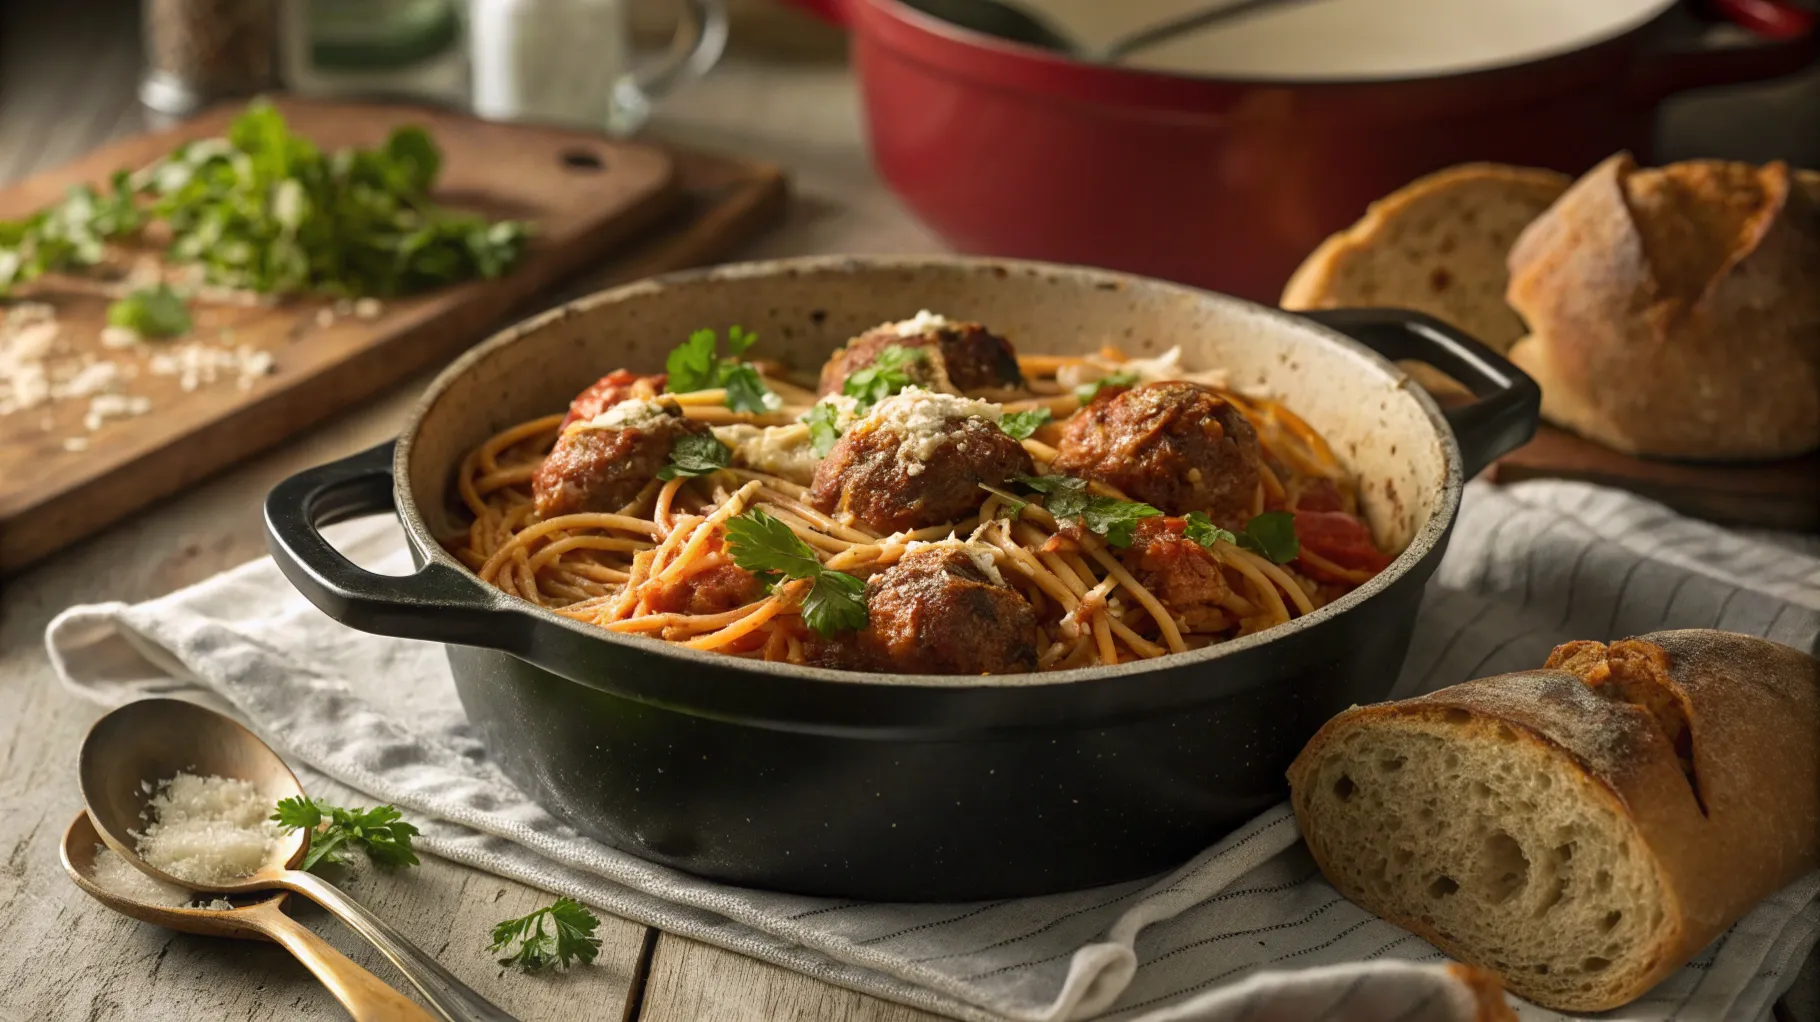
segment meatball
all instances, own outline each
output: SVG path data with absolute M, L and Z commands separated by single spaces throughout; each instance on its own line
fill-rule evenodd
M 667 382 L 667 374 L 639 375 L 624 369 L 616 369 L 583 391 L 571 402 L 568 413 L 561 425 L 564 430 L 573 422 L 590 420 L 623 401 L 635 398 L 650 400 L 661 394 Z
M 1004 583 L 985 556 L 978 559 L 960 544 L 943 544 L 913 549 L 890 568 L 872 577 L 865 588 L 869 619 L 866 629 L 811 641 L 810 652 L 820 664 L 848 669 L 921 674 L 993 674 L 1027 672 L 1036 669 L 1036 613 L 1021 593 Z
M 655 613 L 719 614 L 752 603 L 764 594 L 764 585 L 751 572 L 732 564 L 724 564 L 680 578 L 661 583 L 646 594 L 647 603 Z
M 619 403 L 593 421 L 615 420 L 601 425 L 583 424 L 564 430 L 531 479 L 536 512 L 545 519 L 573 513 L 617 511 L 630 502 L 667 462 L 676 436 L 709 432 L 709 426 L 686 419 L 672 406 L 638 400 Z
M 1103 388 L 1087 407 L 1067 421 L 1054 469 L 1106 483 L 1169 514 L 1182 515 L 1199 509 L 1227 528 L 1240 528 L 1251 514 L 1260 480 L 1261 451 L 1254 430 L 1236 408 L 1205 386 L 1172 380 L 1124 389 Z
M 949 322 L 938 317 L 920 317 L 914 320 L 877 327 L 850 341 L 824 365 L 820 379 L 820 394 L 839 392 L 850 374 L 873 363 L 881 351 L 892 346 L 923 349 L 926 357 L 903 368 L 912 381 L 926 389 L 959 392 L 985 388 L 1022 386 L 1023 381 L 1012 344 L 976 323 Z M 905 336 L 899 328 L 916 330 Z
M 1185 536 L 1185 519 L 1174 517 L 1150 517 L 1136 524 L 1132 546 L 1120 552 L 1120 560 L 1139 582 L 1162 602 L 1186 631 L 1193 633 L 1210 633 L 1224 630 L 1230 623 L 1221 606 L 1230 589 L 1218 560 L 1204 547 Z
M 881 402 L 871 413 L 847 431 L 816 469 L 808 500 L 811 505 L 846 522 L 856 521 L 880 533 L 895 533 L 956 521 L 980 506 L 986 497 L 979 484 L 1002 486 L 1014 476 L 1033 472 L 1032 460 L 1020 444 L 987 418 L 966 413 L 978 402 L 914 389 Z

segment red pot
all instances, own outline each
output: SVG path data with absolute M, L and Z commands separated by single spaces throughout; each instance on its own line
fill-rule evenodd
M 1506 161 L 1579 173 L 1619 148 L 1649 153 L 1656 105 L 1679 90 L 1779 76 L 1804 67 L 1816 54 L 1812 17 L 1773 0 L 1723 0 L 1717 5 L 1771 41 L 1724 47 L 1704 45 L 1686 13 L 1676 9 L 1582 48 L 1488 70 L 1386 79 L 1303 81 L 1197 77 L 1083 63 L 956 27 L 891 0 L 790 0 L 849 26 L 875 164 L 893 189 L 938 233 L 964 251 L 1097 265 L 1168 278 L 1273 303 L 1292 270 L 1326 235 L 1357 218 L 1369 202 L 1423 174 L 1464 160 Z

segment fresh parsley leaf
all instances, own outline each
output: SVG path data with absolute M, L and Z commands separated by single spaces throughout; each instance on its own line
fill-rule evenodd
M 285 831 L 307 829 L 312 831 L 309 851 L 298 868 L 309 871 L 319 864 L 338 864 L 346 861 L 344 846 L 362 847 L 374 863 L 386 867 L 417 865 L 419 861 L 412 848 L 412 839 L 420 833 L 413 825 L 402 821 L 400 811 L 390 805 L 367 809 L 347 809 L 309 798 L 290 798 L 279 802 L 270 818 Z
M 1128 387 L 1138 382 L 1137 374 L 1130 370 L 1117 370 L 1098 380 L 1083 384 L 1075 388 L 1075 395 L 1082 404 L 1090 403 L 1104 387 Z
M 191 319 L 183 298 L 164 283 L 155 287 L 138 289 L 111 304 L 107 310 L 107 320 L 110 325 L 127 328 L 147 337 L 171 337 L 187 333 L 191 328 Z
M 1299 556 L 1299 539 L 1295 530 L 1294 515 L 1286 511 L 1266 511 L 1252 518 L 1238 537 L 1238 544 L 1278 564 L 1285 563 Z
M 842 435 L 838 426 L 839 409 L 829 402 L 819 402 L 812 406 L 803 421 L 809 426 L 811 444 L 818 457 L 825 457 L 834 447 Z
M 727 546 L 736 564 L 773 585 L 785 578 L 814 580 L 802 606 L 803 621 L 825 637 L 837 631 L 863 629 L 868 621 L 863 581 L 824 567 L 813 549 L 781 521 L 763 511 L 754 508 L 729 519 L 725 525 Z
M 1161 511 L 1145 503 L 1093 495 L 1088 491 L 1086 480 L 1064 475 L 1018 476 L 1016 480 L 1029 488 L 1045 495 L 1044 507 L 1057 519 L 1078 519 L 1087 530 L 1105 537 L 1110 544 L 1118 548 L 1128 547 L 1133 540 L 1136 523 L 1141 519 L 1161 515 Z
M 497 923 L 490 932 L 490 952 L 496 955 L 517 941 L 518 950 L 496 960 L 500 965 L 519 968 L 527 972 L 537 972 L 559 965 L 567 969 L 574 960 L 589 965 L 597 957 L 602 941 L 593 935 L 599 924 L 599 919 L 583 906 L 567 897 L 560 897 L 551 905 L 536 910 L 523 917 Z M 545 920 L 552 924 L 550 934 L 545 931 Z
M 891 345 L 880 350 L 871 363 L 849 374 L 843 384 L 842 393 L 856 400 L 856 414 L 863 414 L 875 404 L 915 383 L 916 379 L 910 373 L 908 367 L 924 361 L 927 356 L 923 348 Z
M 713 329 L 697 330 L 681 345 L 671 351 L 666 360 L 667 390 L 675 394 L 723 387 L 726 391 L 726 407 L 736 411 L 760 413 L 781 407 L 781 400 L 766 387 L 755 367 L 737 359 L 757 341 L 757 336 L 736 325 L 728 330 L 728 345 L 733 357 L 723 359 L 717 353 L 717 335 Z
M 1003 498 L 1001 503 L 995 510 L 993 517 L 1015 522 L 1020 518 L 1024 508 L 1028 505 L 1028 501 L 1010 498 Z
M 1040 407 L 1029 411 L 1007 414 L 1000 419 L 1000 427 L 1006 434 L 1019 441 L 1026 439 L 1051 419 L 1053 413 L 1046 407 Z
M 1239 540 L 1234 533 L 1214 525 L 1208 515 L 1201 511 L 1194 511 L 1185 516 L 1185 537 L 1211 551 L 1217 542 L 1223 541 L 1236 544 Z
M 660 468 L 657 474 L 658 478 L 668 481 L 678 477 L 696 477 L 727 467 L 732 462 L 732 450 L 710 433 L 682 434 L 675 439 L 671 449 L 669 463 Z
M 86 185 L 72 186 L 60 202 L 19 220 L 0 220 L 0 294 L 11 285 L 32 280 L 48 272 L 77 269 L 98 263 L 105 253 L 105 242 L 137 232 L 145 219 L 136 204 L 129 174 L 117 171 L 105 192 Z

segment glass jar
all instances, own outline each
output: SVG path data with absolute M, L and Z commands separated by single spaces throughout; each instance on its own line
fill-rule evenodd
M 215 99 L 253 94 L 274 85 L 277 44 L 276 0 L 143 0 L 142 34 L 148 71 L 140 86 L 140 101 L 156 111 L 176 115 L 190 114 Z

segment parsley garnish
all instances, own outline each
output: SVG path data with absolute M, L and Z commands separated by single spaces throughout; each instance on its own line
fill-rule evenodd
M 814 550 L 784 523 L 759 509 L 750 510 L 726 521 L 726 544 L 738 566 L 756 574 L 769 587 L 785 579 L 812 579 L 812 587 L 802 603 L 803 622 L 825 637 L 841 630 L 861 630 L 869 623 L 863 582 L 857 577 L 823 567 Z
M 1299 554 L 1299 540 L 1295 531 L 1293 514 L 1285 511 L 1266 511 L 1251 519 L 1242 532 L 1237 534 L 1214 525 L 1204 512 L 1196 511 L 1186 515 L 1185 535 L 1209 550 L 1218 541 L 1231 542 L 1279 564 L 1295 559 Z
M 1124 548 L 1131 544 L 1136 524 L 1140 519 L 1162 515 L 1161 511 L 1145 503 L 1092 495 L 1088 492 L 1085 480 L 1065 475 L 1018 476 L 1016 481 L 1046 496 L 1044 507 L 1057 519 L 1076 518 L 1087 530 L 1103 536 L 1113 547 Z
M 842 434 L 838 426 L 839 410 L 834 404 L 824 401 L 813 405 L 803 420 L 809 428 L 812 447 L 818 456 L 825 457 L 835 446 Z
M 107 191 L 98 191 L 86 185 L 73 186 L 62 201 L 19 220 L 0 220 L 0 295 L 12 284 L 31 280 L 45 273 L 94 265 L 103 258 L 105 241 L 137 232 L 144 220 L 136 204 L 128 173 L 123 171 L 114 174 Z
M 696 477 L 727 467 L 732 462 L 732 450 L 710 433 L 684 434 L 677 437 L 672 445 L 669 463 L 660 468 L 657 477 L 667 481 L 679 477 Z
M 560 965 L 566 969 L 574 960 L 589 965 L 597 957 L 602 941 L 593 935 L 600 920 L 579 903 L 566 897 L 559 897 L 553 904 L 536 910 L 523 917 L 500 922 L 492 928 L 489 952 L 497 954 L 515 941 L 519 942 L 519 950 L 497 960 L 500 965 L 535 972 Z M 553 924 L 553 933 L 545 933 L 545 917 Z
M 1138 382 L 1138 375 L 1132 370 L 1118 370 L 1098 380 L 1080 385 L 1075 388 L 1075 395 L 1082 404 L 1090 403 L 1104 387 L 1128 387 Z
M 729 328 L 727 341 L 730 357 L 722 358 L 717 353 L 718 337 L 713 329 L 697 330 L 681 345 L 671 351 L 666 361 L 668 379 L 666 390 L 674 394 L 719 388 L 726 389 L 726 407 L 736 411 L 763 413 L 781 406 L 781 401 L 765 387 L 756 369 L 738 358 L 757 341 L 757 336 L 736 325 Z
M 916 382 L 907 369 L 910 365 L 924 361 L 927 355 L 922 348 L 891 345 L 879 351 L 872 362 L 848 375 L 843 384 L 842 393 L 856 400 L 856 414 L 863 414 L 878 402 L 901 391 Z
M 319 864 L 334 864 L 346 862 L 344 844 L 362 847 L 375 864 L 388 867 L 417 865 L 419 861 L 410 844 L 419 831 L 412 825 L 402 821 L 400 811 L 390 805 L 367 809 L 343 809 L 315 799 L 299 797 L 280 801 L 271 817 L 286 832 L 299 829 L 312 831 L 309 851 L 298 868 L 307 871 Z
M 183 298 L 164 283 L 152 288 L 141 288 L 114 302 L 107 308 L 107 320 L 110 325 L 127 328 L 147 337 L 170 337 L 187 333 L 191 327 L 191 320 Z
M 1003 415 L 1000 421 L 1000 427 L 1006 434 L 1019 441 L 1026 439 L 1051 419 L 1053 413 L 1046 407 L 1040 407 L 1028 411 Z

